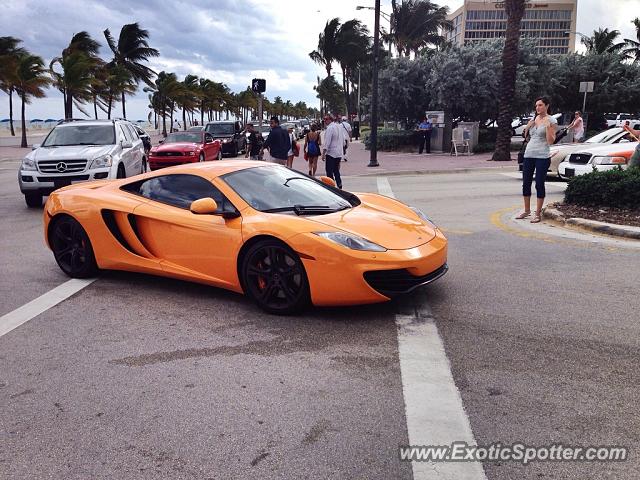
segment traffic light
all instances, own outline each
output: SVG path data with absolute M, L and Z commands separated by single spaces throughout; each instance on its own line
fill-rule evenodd
M 253 91 L 258 93 L 262 93 L 266 91 L 266 80 L 264 79 L 259 79 L 256 78 L 252 79 L 252 89 Z

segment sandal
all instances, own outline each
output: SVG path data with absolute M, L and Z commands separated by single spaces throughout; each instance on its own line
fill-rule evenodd
M 541 217 L 540 213 L 535 213 L 533 217 L 530 222 L 531 223 L 537 223 L 541 222 Z
M 531 212 L 523 211 L 523 212 L 519 214 L 516 218 L 517 219 L 524 219 L 529 216 L 530 216 Z

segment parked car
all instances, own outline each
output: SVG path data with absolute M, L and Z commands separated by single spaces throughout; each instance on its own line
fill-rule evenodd
M 294 127 L 293 128 L 293 132 L 296 138 L 298 139 L 303 137 L 304 135 L 303 130 L 301 124 L 297 121 L 287 121 L 282 124 L 282 127 L 286 130 L 290 126 Z
M 609 113 L 604 115 L 607 122 L 607 126 L 611 128 L 616 126 L 620 127 L 624 125 L 626 121 L 630 121 L 630 123 L 640 123 L 640 115 L 636 114 L 622 113 Z
M 247 143 L 242 122 L 229 120 L 231 121 L 217 121 L 206 123 L 204 130 L 212 135 L 214 139 L 222 141 L 222 154 L 235 157 L 240 153 L 245 153 Z
M 202 125 L 195 125 L 197 126 L 192 126 L 187 129 L 187 131 L 191 131 L 200 132 L 204 130 L 206 126 Z
M 57 189 L 77 182 L 100 179 L 123 178 L 147 171 L 147 158 L 143 142 L 133 124 L 125 120 L 75 120 L 58 123 L 49 133 L 41 145 L 33 145 L 33 149 L 23 160 L 18 173 L 19 186 L 28 207 L 36 208 L 42 205 L 42 198 Z
M 625 169 L 638 143 L 639 142 L 629 142 L 620 144 L 598 145 L 582 149 L 567 156 L 565 160 L 559 164 L 558 171 L 561 177 L 568 178 L 581 175 L 592 172 L 594 169 L 600 171 L 609 170 L 620 167 Z
M 627 143 L 632 141 L 631 135 L 620 127 L 614 127 L 614 128 L 606 130 L 595 135 L 586 140 L 582 143 L 578 143 L 558 144 L 550 147 L 551 159 L 551 163 L 547 175 L 551 175 L 561 177 L 558 170 L 559 165 L 569 154 L 586 149 L 593 145 L 594 146 L 602 144 L 614 144 Z
M 297 121 L 299 121 L 302 128 L 302 134 L 303 136 L 310 132 L 310 121 L 307 119 L 300 119 Z
M 222 149 L 220 140 L 214 140 L 212 135 L 206 132 L 183 131 L 171 133 L 164 139 L 160 145 L 152 148 L 149 157 L 149 165 L 151 170 L 182 164 L 218 160 L 222 160 Z

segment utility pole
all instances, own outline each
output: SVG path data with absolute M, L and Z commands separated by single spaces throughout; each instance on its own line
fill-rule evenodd
M 374 42 L 373 49 L 374 53 L 373 64 L 372 100 L 371 113 L 370 158 L 369 167 L 375 167 L 379 166 L 377 159 L 377 133 L 378 111 L 378 74 L 379 52 L 379 40 L 380 18 L 380 0 L 375 0 L 375 12 L 374 35 Z

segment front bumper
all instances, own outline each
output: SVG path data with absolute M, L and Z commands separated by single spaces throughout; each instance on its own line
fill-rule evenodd
M 34 194 L 47 195 L 61 187 L 84 181 L 114 178 L 111 174 L 111 167 L 105 167 L 77 173 L 61 174 L 43 173 L 33 170 L 19 170 L 18 175 L 18 179 L 20 190 L 23 194 Z
M 165 156 L 159 157 L 151 155 L 149 157 L 149 168 L 152 170 L 191 163 L 194 163 L 198 161 L 198 156 Z
M 567 162 L 563 162 L 559 164 L 558 169 L 559 176 L 563 178 L 569 178 L 582 175 L 593 172 L 595 166 L 595 171 L 603 171 L 612 170 L 618 168 L 618 165 L 603 165 L 581 164 L 576 164 Z
M 384 252 L 357 251 L 336 245 L 328 240 L 319 241 L 315 234 L 299 234 L 292 243 L 302 259 L 310 285 L 312 303 L 319 306 L 340 305 L 349 305 L 384 302 L 434 281 L 444 275 L 448 269 L 447 262 L 447 240 L 440 231 L 436 229 L 436 236 L 429 242 L 413 248 L 402 250 L 388 250 Z

